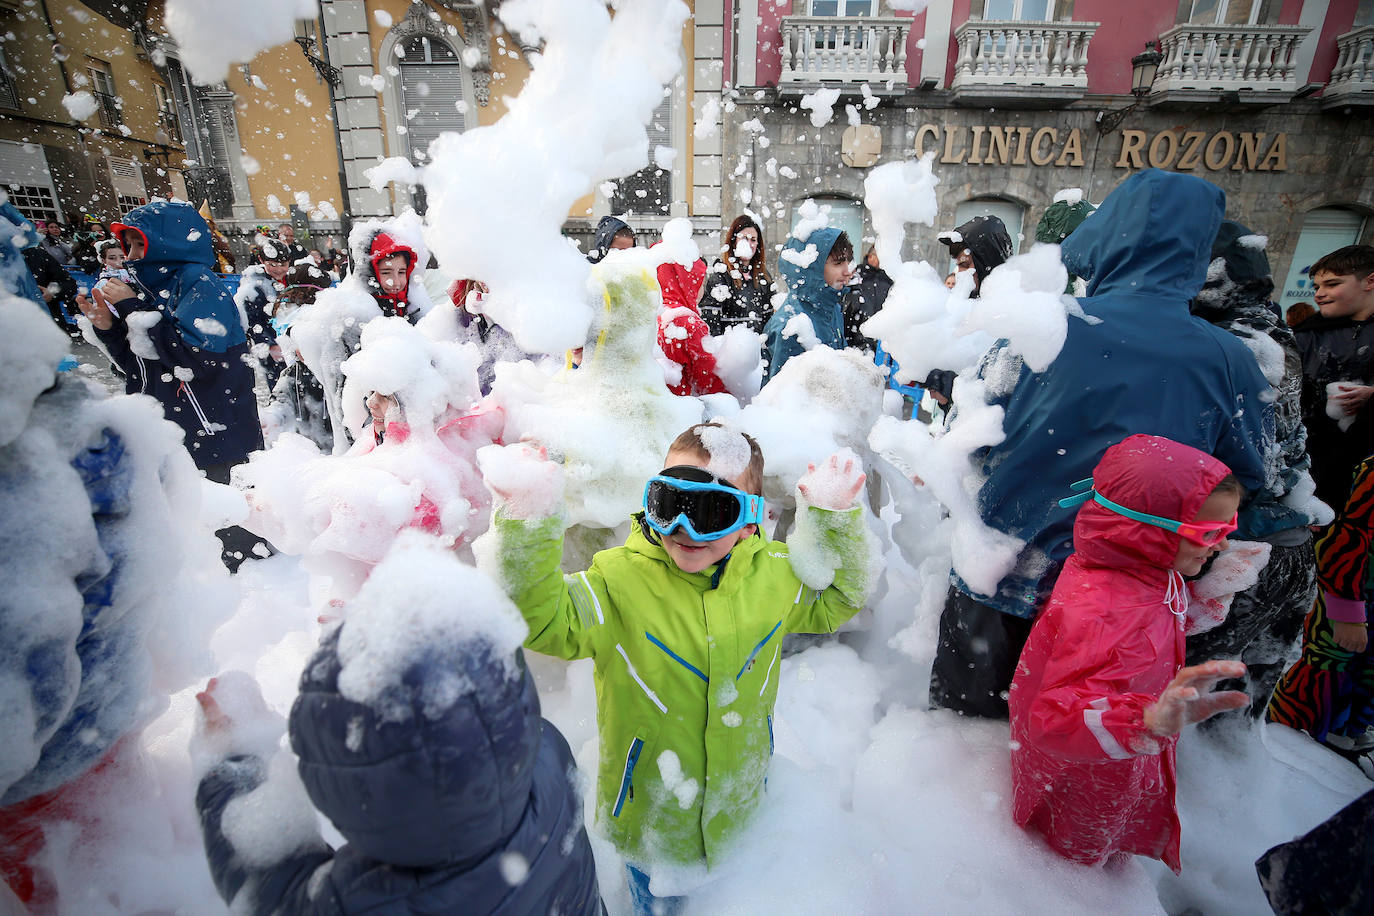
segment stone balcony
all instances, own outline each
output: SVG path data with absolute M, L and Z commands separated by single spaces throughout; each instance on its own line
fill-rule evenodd
M 1250 25 L 1201 25 L 1183 24 L 1164 32 L 1159 38 L 1163 57 L 1151 93 L 1151 101 L 1215 102 L 1224 95 L 1234 101 L 1269 104 L 1290 101 L 1299 88 L 1295 64 L 1295 52 L 1300 41 L 1312 29 L 1298 26 Z
M 781 25 L 782 68 L 778 83 L 781 94 L 794 94 L 810 91 L 822 84 L 858 90 L 866 82 L 874 95 L 898 94 L 907 90 L 906 47 L 912 19 L 899 17 L 824 17 L 784 16 Z
M 977 103 L 998 102 L 1004 105 L 1014 105 L 1018 102 L 1039 105 L 1056 101 L 1067 103 L 1082 97 L 1088 88 L 1087 61 L 1089 43 L 1099 24 L 1094 22 L 1061 22 L 970 20 L 956 29 L 957 55 L 952 86 L 956 101 Z
M 1354 105 L 1369 106 L 1374 105 L 1374 25 L 1361 27 L 1337 37 L 1338 58 L 1321 99 L 1322 108 L 1336 108 Z

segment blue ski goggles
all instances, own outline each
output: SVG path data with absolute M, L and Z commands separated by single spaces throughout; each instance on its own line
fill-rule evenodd
M 712 541 L 726 536 L 750 524 L 761 524 L 764 520 L 764 499 L 760 496 L 747 493 L 700 468 L 693 466 L 673 466 L 647 481 L 643 501 L 646 522 L 661 535 L 667 535 L 680 528 L 692 539 L 698 541 Z

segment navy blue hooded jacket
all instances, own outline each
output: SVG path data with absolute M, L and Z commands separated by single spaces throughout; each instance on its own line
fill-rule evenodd
M 779 260 L 779 271 L 788 289 L 786 301 L 770 318 L 765 327 L 768 365 L 764 381 L 771 380 L 788 360 L 806 350 L 795 336 L 784 336 L 783 331 L 788 322 L 797 315 L 804 314 L 810 318 L 814 332 L 822 345 L 837 349 L 845 348 L 844 323 L 840 292 L 829 287 L 824 280 L 824 269 L 831 251 L 843 230 L 828 227 L 813 231 L 805 241 L 788 238 L 783 255 Z M 801 254 L 814 245 L 816 256 L 805 268 L 787 259 L 786 252 Z
M 601 218 L 594 232 L 591 248 L 587 255 L 587 260 L 592 263 L 597 263 L 613 250 L 613 242 L 616 234 L 624 230 L 634 231 L 625 221 L 617 217 L 608 215 Z
M 991 596 L 977 594 L 956 575 L 954 586 L 983 604 L 1022 618 L 1033 617 L 1070 550 L 1074 510 L 1057 505 L 1073 482 L 1088 477 L 1108 446 L 1136 433 L 1161 435 L 1210 453 L 1228 465 L 1247 490 L 1254 492 L 1265 485 L 1264 450 L 1274 442 L 1273 409 L 1266 396 L 1270 388 L 1247 347 L 1231 334 L 1189 314 L 1189 303 L 1203 285 L 1225 204 L 1223 191 L 1200 178 L 1148 169 L 1129 177 L 1063 242 L 1062 257 L 1069 272 L 1088 279 L 1087 297 L 1078 300 L 1087 318 L 1069 316 L 1067 337 L 1059 355 L 1043 373 L 1032 373 L 1000 345 L 985 356 L 979 374 L 991 381 L 989 399 L 1004 406 L 1004 441 L 976 455 L 984 480 L 977 503 L 987 525 L 1027 542 L 1014 569 Z
M 264 447 L 255 398 L 253 372 L 245 360 L 248 353 L 242 318 L 230 292 L 213 272 L 215 258 L 207 223 L 189 204 L 157 201 L 132 210 L 115 229 L 142 232 L 146 246 L 145 256 L 125 263 L 137 281 L 139 297 L 112 304 L 118 314 L 111 329 L 97 332 L 101 341 L 126 375 L 126 392 L 152 394 L 163 406 L 165 415 L 184 430 L 187 448 L 198 468 L 243 462 L 249 453 Z M 130 347 L 128 317 L 138 311 L 158 311 L 163 318 L 146 330 L 157 359 L 142 357 Z
M 241 912 L 259 914 L 426 913 L 591 916 L 603 913 L 592 854 L 570 778 L 574 764 L 567 744 L 555 727 L 540 718 L 538 697 L 521 655 L 497 659 L 485 645 L 435 646 L 406 669 L 399 694 L 386 697 L 407 707 L 405 719 L 344 698 L 339 692 L 338 630 L 326 636 L 305 669 L 290 719 L 290 733 L 304 787 L 315 805 L 349 842 L 333 852 L 321 841 L 268 866 L 253 865 L 238 855 L 219 827 L 230 799 L 254 788 L 264 779 L 266 763 L 255 756 L 232 757 L 216 766 L 201 782 L 196 798 L 212 875 L 221 895 Z M 426 688 L 441 670 L 460 679 L 469 688 L 442 712 L 426 709 Z M 529 867 L 523 879 L 509 879 L 513 862 Z

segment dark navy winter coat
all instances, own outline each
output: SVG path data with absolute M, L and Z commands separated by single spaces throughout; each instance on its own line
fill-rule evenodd
M 787 286 L 787 297 L 784 303 L 770 318 L 765 327 L 767 363 L 765 383 L 778 373 L 788 360 L 805 351 L 797 336 L 785 336 L 783 330 L 793 317 L 803 313 L 810 318 L 815 335 L 822 345 L 837 349 L 845 348 L 844 323 L 840 292 L 829 287 L 824 280 L 825 264 L 842 230 L 831 227 L 814 230 L 805 241 L 789 238 L 785 247 L 784 256 L 779 258 L 779 271 Z M 804 268 L 785 257 L 787 251 L 800 254 L 813 245 L 817 256 Z
M 158 201 L 133 209 L 117 229 L 134 229 L 144 234 L 147 255 L 125 263 L 137 281 L 140 297 L 113 304 L 119 315 L 111 329 L 96 334 L 126 375 L 126 392 L 152 394 L 163 406 L 165 415 L 185 431 L 186 447 L 198 468 L 243 462 L 249 453 L 264 447 L 255 398 L 253 372 L 245 361 L 248 351 L 243 322 L 229 290 L 213 272 L 215 260 L 208 224 L 189 204 Z M 127 320 L 133 312 L 159 311 L 162 318 L 145 331 L 157 356 L 154 360 L 137 354 L 129 341 L 130 327 Z
M 255 788 L 264 777 L 265 763 L 258 757 L 231 757 L 202 779 L 197 799 L 212 876 L 225 901 L 236 901 L 236 911 L 257 914 L 485 914 L 589 916 L 603 913 L 593 860 L 570 776 L 574 766 L 567 743 L 553 726 L 540 718 L 538 696 L 521 654 L 512 661 L 471 645 L 437 646 L 410 666 L 402 679 L 405 687 L 386 699 L 402 703 L 404 718 L 343 698 L 338 687 L 337 631 L 326 636 L 306 668 L 290 719 L 290 734 L 304 788 L 349 843 L 334 852 L 320 843 L 267 866 L 253 866 L 237 855 L 219 827 L 223 810 L 232 797 Z M 442 669 L 471 686 L 441 713 L 425 710 L 423 687 Z
M 1226 463 L 1249 491 L 1265 485 L 1264 449 L 1274 442 L 1273 410 L 1265 395 L 1270 389 L 1248 348 L 1231 334 L 1189 314 L 1189 302 L 1202 287 L 1225 204 L 1223 191 L 1201 178 L 1147 169 L 1123 181 L 1061 246 L 1068 272 L 1088 279 L 1087 297 L 1077 300 L 1088 318 L 1070 317 L 1062 352 L 1043 373 L 1032 373 L 1000 346 L 986 355 L 979 374 L 988 379 L 990 400 L 1005 407 L 1003 442 L 979 453 L 976 464 L 985 479 L 977 498 L 981 516 L 989 526 L 1027 542 L 1012 572 L 1000 582 L 995 595 L 979 595 L 955 575 L 954 586 L 983 604 L 1022 618 L 1032 618 L 1070 551 L 1074 511 L 1057 505 L 1071 483 L 1089 477 L 1108 446 L 1136 433 L 1160 435 L 1205 451 Z

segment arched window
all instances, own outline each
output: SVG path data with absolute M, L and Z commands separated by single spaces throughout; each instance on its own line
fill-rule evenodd
M 996 216 L 1003 222 L 1011 238 L 1013 255 L 1019 252 L 1022 236 L 1024 209 L 1021 205 L 1012 201 L 999 198 L 979 198 L 963 202 L 958 206 L 952 228 L 962 225 L 969 220 L 977 216 Z M 954 259 L 950 258 L 949 272 L 955 270 Z
M 464 131 L 467 122 L 463 89 L 463 69 L 459 57 L 446 42 L 432 36 L 420 35 L 407 38 L 402 45 L 403 53 L 399 58 L 402 115 L 410 160 L 419 163 L 427 162 L 429 144 L 443 131 Z
M 819 206 L 830 206 L 829 226 L 840 229 L 846 233 L 854 249 L 856 259 L 861 258 L 864 250 L 863 231 L 863 206 L 859 201 L 837 196 L 817 196 L 796 201 L 792 209 L 790 229 L 794 229 L 800 219 L 799 212 L 801 205 L 808 199 L 814 200 Z
M 616 214 L 651 215 L 668 215 L 673 201 L 673 176 L 671 170 L 659 168 L 654 161 L 656 147 L 675 147 L 674 134 L 675 92 L 666 89 L 663 98 L 655 109 L 647 126 L 649 165 L 639 171 L 617 180 L 615 191 L 611 198 L 611 212 Z
M 1323 256 L 1339 248 L 1358 243 L 1366 220 L 1358 212 L 1342 207 L 1323 207 L 1307 212 L 1279 302 L 1284 314 L 1292 306 L 1302 302 L 1311 302 L 1314 298 L 1308 274 L 1311 264 Z

